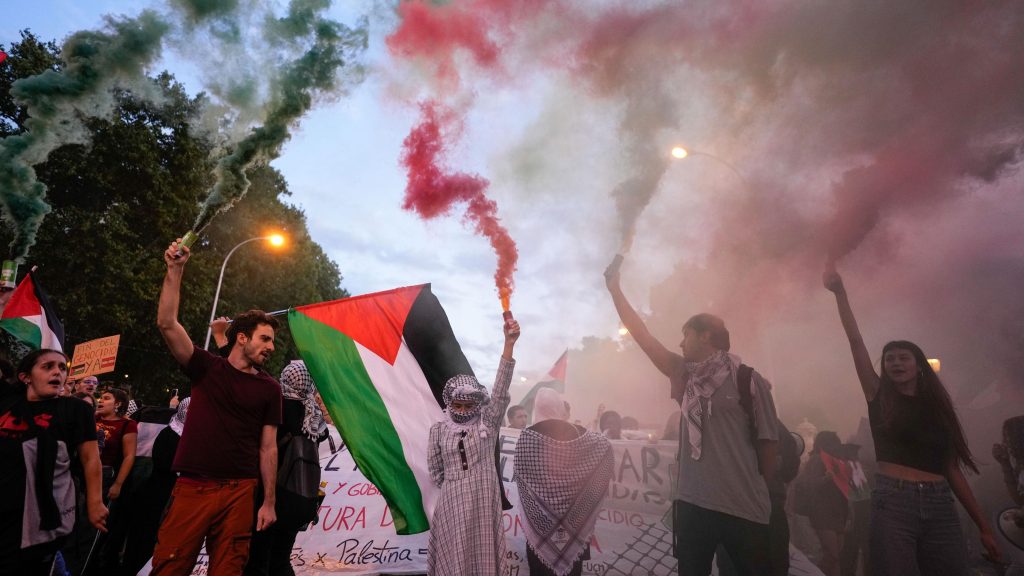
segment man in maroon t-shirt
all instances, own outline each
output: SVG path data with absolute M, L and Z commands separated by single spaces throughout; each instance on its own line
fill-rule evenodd
M 276 320 L 259 310 L 248 311 L 235 319 L 228 334 L 231 351 L 225 359 L 195 346 L 178 320 L 181 281 L 185 264 L 190 255 L 187 247 L 181 247 L 182 255 L 178 256 L 180 238 L 163 253 L 167 269 L 160 298 L 157 324 L 172 354 L 193 382 L 189 412 L 172 467 L 180 475 L 174 487 L 169 511 L 160 528 L 153 559 L 152 576 L 190 575 L 205 538 L 211 575 L 241 575 L 247 560 L 258 479 L 262 481 L 263 499 L 255 518 L 257 530 L 265 529 L 275 522 L 275 488 L 277 461 L 276 431 L 281 419 L 282 394 L 279 383 L 260 369 L 273 351 Z

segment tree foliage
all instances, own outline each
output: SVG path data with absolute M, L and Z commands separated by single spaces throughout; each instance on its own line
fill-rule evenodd
M 90 144 L 63 146 L 36 168 L 53 209 L 44 222 L 27 266 L 38 265 L 37 277 L 62 317 L 69 354 L 76 343 L 121 333 L 121 345 L 115 373 L 101 377 L 106 383 L 131 386 L 136 394 L 152 404 L 165 401 L 171 388 L 187 388 L 188 382 L 172 360 L 155 325 L 156 308 L 165 267 L 161 255 L 170 242 L 188 230 L 211 183 L 216 148 L 193 129 L 206 100 L 203 95 L 192 97 L 166 72 L 154 78 L 163 96 L 157 102 L 143 100 L 130 93 L 120 93 L 116 118 L 87 120 L 92 137 Z M 265 165 L 249 172 L 252 185 L 246 197 L 232 210 L 218 217 L 193 249 L 193 255 L 186 268 L 179 319 L 200 346 L 205 336 L 220 267 L 229 251 L 240 242 L 279 230 L 289 239 L 282 249 L 270 249 L 265 242 L 252 242 L 240 248 L 227 263 L 217 314 L 231 316 L 254 307 L 271 311 L 345 296 L 338 267 L 308 235 L 304 212 L 287 201 L 290 195 L 284 176 Z M 61 65 L 58 47 L 24 31 L 21 40 L 6 50 L 12 56 L 0 66 L 0 137 L 24 130 L 25 112 L 8 94 L 14 81 Z M 279 332 L 278 351 L 268 368 L 273 375 L 296 353 L 286 329 Z M 0 242 L 11 241 L 11 232 L 0 229 Z

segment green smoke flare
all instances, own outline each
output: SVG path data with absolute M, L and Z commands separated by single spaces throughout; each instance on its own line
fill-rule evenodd
M 216 182 L 209 194 L 192 229 L 198 232 L 204 229 L 216 215 L 229 209 L 247 193 L 250 183 L 245 173 L 248 168 L 258 163 L 268 162 L 279 155 L 282 146 L 290 136 L 290 128 L 300 117 L 311 109 L 316 94 L 330 94 L 338 88 L 340 70 L 350 64 L 349 71 L 358 77 L 361 71 L 358 65 L 351 66 L 350 62 L 367 48 L 366 22 L 353 30 L 340 23 L 321 17 L 330 4 L 328 0 L 292 0 L 287 17 L 268 21 L 265 32 L 269 39 L 289 42 L 312 41 L 311 45 L 302 56 L 283 67 L 272 85 L 272 95 L 267 107 L 265 123 L 236 144 L 232 153 L 220 159 L 215 169 Z
M 51 152 L 62 145 L 89 141 L 82 119 L 87 116 L 108 116 L 115 107 L 113 88 L 132 88 L 131 81 L 143 77 L 144 68 L 159 54 L 162 40 L 169 27 L 154 12 L 146 11 L 136 18 L 107 19 L 108 31 L 83 31 L 70 36 L 62 47 L 63 71 L 50 71 L 14 82 L 11 92 L 15 99 L 28 109 L 27 131 L 0 140 L 0 210 L 15 232 L 11 247 L 12 257 L 21 263 L 35 241 L 36 234 L 50 207 L 45 198 L 46 188 L 37 178 L 33 166 L 45 161 Z

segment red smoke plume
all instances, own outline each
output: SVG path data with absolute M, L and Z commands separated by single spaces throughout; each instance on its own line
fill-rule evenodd
M 498 258 L 498 265 L 495 275 L 496 286 L 505 308 L 514 286 L 513 277 L 518 258 L 518 252 L 515 243 L 497 216 L 497 204 L 484 195 L 490 182 L 479 175 L 448 171 L 444 165 L 445 154 L 451 143 L 445 139 L 459 132 L 461 118 L 451 110 L 443 107 L 431 100 L 420 104 L 421 120 L 404 140 L 401 163 L 407 169 L 408 179 L 403 209 L 414 211 L 425 219 L 448 215 L 457 204 L 466 203 L 465 220 L 472 223 L 477 233 L 488 238 Z

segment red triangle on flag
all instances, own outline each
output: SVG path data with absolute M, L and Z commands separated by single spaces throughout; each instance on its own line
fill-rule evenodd
M 405 322 L 414 303 L 425 285 L 419 285 L 304 306 L 296 307 L 295 310 L 344 334 L 393 365 L 402 343 Z
M 566 349 L 560 357 L 549 371 L 548 375 L 550 379 L 559 381 L 566 382 L 567 364 L 567 355 L 568 351 Z
M 40 301 L 37 297 L 31 274 L 27 274 L 17 286 L 3 310 L 2 319 L 38 316 L 41 314 L 42 308 Z

